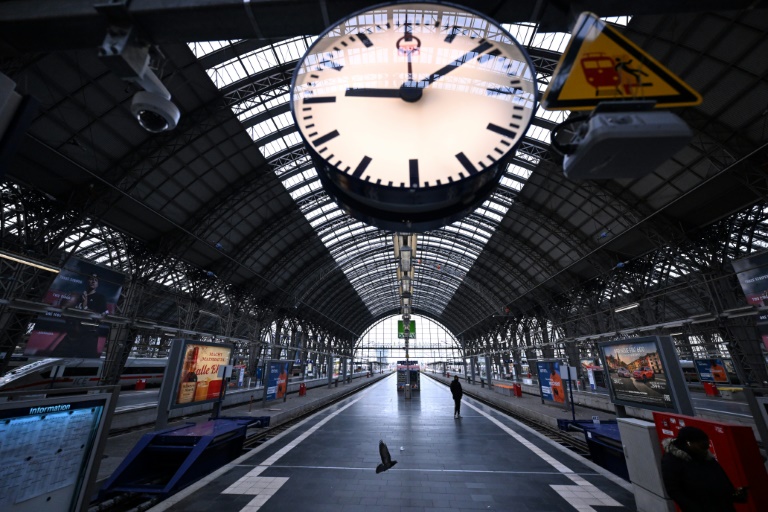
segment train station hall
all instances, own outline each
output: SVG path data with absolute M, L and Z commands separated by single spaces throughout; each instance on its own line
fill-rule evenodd
M 2 0 L 0 8 L 0 509 L 6 512 L 270 512 L 637 511 L 758 512 L 768 504 L 768 81 L 768 0 L 578 0 L 392 0 Z

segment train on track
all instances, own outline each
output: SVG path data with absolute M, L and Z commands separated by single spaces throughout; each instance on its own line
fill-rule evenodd
M 0 391 L 22 391 L 80 387 L 90 387 L 99 385 L 104 366 L 104 359 L 64 358 L 44 358 L 11 370 L 0 378 Z M 147 386 L 160 386 L 168 362 L 168 358 L 129 358 L 119 378 L 118 384 L 124 388 L 132 388 L 140 381 Z M 51 378 L 53 367 L 65 366 L 62 377 Z

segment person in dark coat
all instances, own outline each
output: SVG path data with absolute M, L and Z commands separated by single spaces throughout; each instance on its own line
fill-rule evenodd
M 709 450 L 709 438 L 705 432 L 695 427 L 686 426 L 679 430 L 677 438 L 666 439 L 662 442 L 664 453 L 661 462 L 662 477 L 667 493 L 680 508 L 682 512 L 735 512 L 734 503 L 743 503 L 747 501 L 746 488 L 735 488 L 723 469 Z
M 450 389 L 452 394 L 455 405 L 454 412 L 454 418 L 460 418 L 460 413 L 461 399 L 463 395 L 463 390 L 461 384 L 460 384 L 458 375 L 455 375 L 453 380 L 450 385 Z

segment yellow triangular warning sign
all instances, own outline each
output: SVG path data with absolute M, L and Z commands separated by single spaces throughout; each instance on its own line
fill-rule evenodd
M 594 108 L 599 103 L 606 101 L 633 100 L 655 100 L 657 108 L 699 105 L 702 101 L 701 96 L 678 77 L 609 25 L 592 13 L 586 12 L 580 15 L 574 28 L 570 42 L 560 60 L 542 100 L 542 106 L 549 110 L 585 110 Z

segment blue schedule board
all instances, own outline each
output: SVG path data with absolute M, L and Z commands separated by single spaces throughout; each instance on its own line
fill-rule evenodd
M 540 391 L 542 400 L 561 404 L 565 403 L 565 391 L 563 386 L 563 382 L 560 371 L 560 363 L 556 361 L 538 361 L 537 368 L 539 380 Z
M 288 372 L 290 363 L 285 361 L 270 361 L 268 365 L 266 389 L 266 400 L 269 401 L 284 398 L 286 393 L 287 388 Z
M 723 360 L 718 358 L 712 358 L 708 359 L 695 359 L 694 362 L 702 382 L 729 383 L 729 378 L 726 370 L 726 366 Z

